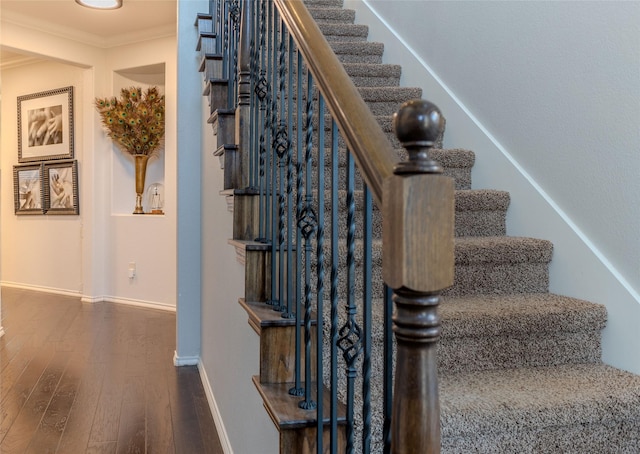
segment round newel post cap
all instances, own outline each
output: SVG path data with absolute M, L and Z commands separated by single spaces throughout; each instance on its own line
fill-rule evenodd
M 442 173 L 442 168 L 428 157 L 428 150 L 436 143 L 444 126 L 444 120 L 437 106 L 427 100 L 418 99 L 405 102 L 393 116 L 393 124 L 396 136 L 409 154 L 409 161 L 402 162 L 395 167 L 395 173 Z

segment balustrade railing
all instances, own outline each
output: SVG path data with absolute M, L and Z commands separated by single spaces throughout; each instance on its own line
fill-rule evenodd
M 435 352 L 440 328 L 436 311 L 440 291 L 453 283 L 453 184 L 427 156 L 442 127 L 438 109 L 426 102 L 407 103 L 395 118 L 397 133 L 409 153 L 409 161 L 400 164 L 391 145 L 301 0 L 212 0 L 211 11 L 218 34 L 216 47 L 224 56 L 225 77 L 229 80 L 229 99 L 236 101 L 236 132 L 241 188 L 258 196 L 257 241 L 270 245 L 270 293 L 267 303 L 285 319 L 295 320 L 295 377 L 289 392 L 317 423 L 316 452 L 439 452 L 439 417 Z M 392 300 L 397 308 L 393 323 L 397 344 L 392 343 Z

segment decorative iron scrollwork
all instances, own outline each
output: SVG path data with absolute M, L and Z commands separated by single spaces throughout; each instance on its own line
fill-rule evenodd
M 287 125 L 281 124 L 275 137 L 273 142 L 273 146 L 279 158 L 283 159 L 289 150 L 290 144 L 286 127 Z
M 229 9 L 229 14 L 232 20 L 233 21 L 237 24 L 238 24 L 240 16 L 240 10 L 239 3 L 237 0 L 233 0 L 230 2 Z
M 339 331 L 340 337 L 338 340 L 338 346 L 343 353 L 343 355 L 348 367 L 352 367 L 362 350 L 362 330 L 355 320 L 354 314 L 355 308 L 350 308 L 348 320 Z
M 308 204 L 302 211 L 299 218 L 298 222 L 298 226 L 301 230 L 305 241 L 309 241 L 314 234 L 317 230 L 318 226 L 317 217 L 315 212 L 313 208 Z
M 258 81 L 255 85 L 254 91 L 261 103 L 266 99 L 269 92 L 269 84 L 264 74 L 262 74 Z

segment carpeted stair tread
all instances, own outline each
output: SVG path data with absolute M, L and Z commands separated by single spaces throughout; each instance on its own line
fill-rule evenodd
M 303 3 L 309 8 L 316 8 L 320 7 L 327 8 L 342 8 L 343 4 L 344 4 L 343 0 L 304 0 Z
M 600 331 L 606 323 L 606 311 L 603 306 L 572 298 L 545 293 L 541 294 L 517 294 L 497 296 L 482 295 L 471 297 L 446 297 L 438 310 L 441 320 L 442 331 L 438 347 L 438 370 L 441 375 L 455 373 L 504 368 L 543 366 L 584 363 L 600 363 L 601 341 Z M 383 338 L 383 300 L 374 300 L 373 305 L 372 337 L 381 349 Z
M 535 332 L 539 334 L 561 330 L 570 331 L 598 331 L 605 327 L 607 314 L 604 306 L 574 298 L 548 293 L 538 293 L 534 294 L 484 295 L 453 297 L 447 297 L 439 307 L 443 328 L 442 339 L 466 336 L 493 336 L 517 333 Z
M 353 23 L 355 19 L 355 11 L 353 10 L 339 8 L 319 7 L 313 6 L 308 8 L 309 11 L 317 23 Z
M 458 190 L 455 194 L 455 234 L 457 237 L 478 236 L 501 236 L 506 235 L 506 212 L 509 205 L 510 199 L 509 193 L 504 191 L 486 190 Z
M 421 97 L 423 91 L 419 88 L 409 87 L 385 87 L 382 89 L 379 87 L 358 87 L 358 90 L 365 102 L 404 102 L 408 100 Z
M 636 422 L 640 420 L 640 377 L 603 364 L 578 364 L 540 368 L 524 368 L 483 371 L 446 375 L 440 377 L 440 398 L 443 444 L 447 445 L 446 439 L 469 437 L 469 443 L 477 442 L 484 437 L 504 433 L 516 440 L 527 431 L 541 432 L 548 429 L 577 426 L 587 427 L 591 424 L 613 425 L 624 420 Z M 520 452 L 496 450 L 495 452 Z
M 320 22 L 319 21 L 318 26 L 328 42 L 335 41 L 347 42 L 358 41 L 362 42 L 366 41 L 368 34 L 368 26 L 356 24 L 351 24 L 339 23 L 341 24 Z
M 516 333 L 549 333 L 557 331 L 569 331 L 573 332 L 584 331 L 593 332 L 601 330 L 606 323 L 607 315 L 605 306 L 578 299 L 550 293 L 537 293 L 531 294 L 486 295 L 446 297 L 438 307 L 442 328 L 441 338 L 443 342 L 456 337 L 481 336 L 497 336 Z M 372 337 L 381 341 L 383 334 L 383 300 L 377 299 L 372 303 L 373 311 Z
M 329 41 L 330 46 L 336 54 L 342 63 L 382 63 L 382 57 L 384 50 L 384 44 L 382 43 L 365 41 L 363 42 L 353 42 Z
M 342 65 L 350 76 L 388 77 L 401 77 L 401 66 L 392 64 L 378 64 L 356 63 L 346 63 Z
M 401 67 L 397 65 L 360 63 L 347 63 L 342 64 L 356 86 L 363 87 L 378 87 L 399 86 L 401 71 Z
M 548 263 L 551 259 L 553 247 L 550 241 L 533 238 L 501 236 L 493 237 L 473 237 L 455 238 L 455 265 L 461 265 L 490 263 L 511 264 L 535 262 Z
M 495 190 L 481 189 L 473 189 L 469 190 L 464 190 L 456 191 L 455 196 L 455 211 L 470 211 L 499 210 L 503 211 L 508 208 L 510 200 L 510 196 L 508 192 Z

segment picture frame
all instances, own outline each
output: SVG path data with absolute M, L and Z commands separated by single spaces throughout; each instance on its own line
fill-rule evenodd
M 77 160 L 66 160 L 64 161 L 47 162 L 43 164 L 44 208 L 45 214 L 62 215 L 79 215 L 78 165 Z
M 60 159 L 72 159 L 74 154 L 73 86 L 60 88 L 17 97 L 18 141 L 18 161 L 22 163 Z
M 37 164 L 17 165 L 13 167 L 14 185 L 14 210 L 16 215 L 44 214 L 43 168 L 43 164 Z

